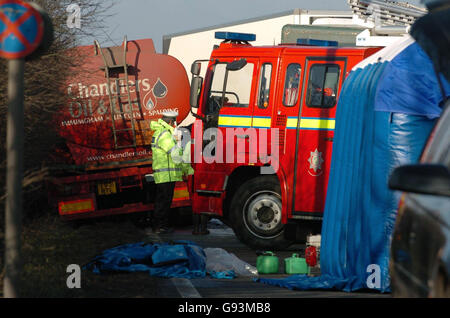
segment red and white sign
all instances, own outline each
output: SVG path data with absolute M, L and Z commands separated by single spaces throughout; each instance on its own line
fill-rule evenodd
M 0 2 L 0 56 L 9 59 L 19 59 L 28 56 L 38 48 L 42 40 L 44 32 L 44 23 L 40 13 L 29 4 L 19 0 L 5 0 Z

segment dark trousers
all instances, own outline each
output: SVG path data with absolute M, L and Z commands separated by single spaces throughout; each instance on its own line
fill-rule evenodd
M 170 208 L 174 194 L 175 182 L 168 182 L 156 184 L 156 191 L 154 207 L 154 227 L 167 227 L 169 224 L 169 216 Z

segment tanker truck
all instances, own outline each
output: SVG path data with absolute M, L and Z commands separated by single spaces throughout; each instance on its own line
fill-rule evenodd
M 178 122 L 182 121 L 189 113 L 189 81 L 183 65 L 174 57 L 156 53 L 151 39 L 145 39 L 129 41 L 125 37 L 122 45 L 111 47 L 103 47 L 95 40 L 94 45 L 77 47 L 70 55 L 82 60 L 73 70 L 72 75 L 64 87 L 66 101 L 54 116 L 54 126 L 62 140 L 52 154 L 51 175 L 47 183 L 49 201 L 63 219 L 68 220 L 149 211 L 153 209 L 155 186 L 152 175 L 151 137 L 150 121 L 159 119 L 164 111 L 173 110 L 179 113 Z M 190 200 L 186 182 L 177 182 L 172 207 L 190 207 Z

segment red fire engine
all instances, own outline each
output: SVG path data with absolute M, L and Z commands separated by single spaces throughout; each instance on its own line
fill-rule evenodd
M 87 218 L 109 215 L 147 211 L 153 209 L 154 187 L 150 146 L 152 134 L 149 121 L 160 118 L 164 110 L 174 110 L 179 112 L 178 121 L 183 120 L 189 113 L 189 81 L 185 70 L 181 63 L 173 57 L 156 53 L 151 39 L 127 41 L 126 36 L 122 45 L 102 48 L 98 42 L 91 46 L 76 47 L 69 55 L 81 60 L 72 71 L 73 75 L 66 85 L 67 102 L 54 117 L 57 129 L 63 141 L 55 150 L 52 177 L 48 182 L 49 200 L 64 219 Z M 174 198 L 172 207 L 191 207 L 189 193 L 185 182 L 178 182 L 175 189 Z
M 239 239 L 249 245 L 261 248 L 282 248 L 297 240 L 304 240 L 308 233 L 319 232 L 324 208 L 332 150 L 337 100 L 345 77 L 357 63 L 376 52 L 380 48 L 342 48 L 329 41 L 299 40 L 297 44 L 273 46 L 255 47 L 248 43 L 256 38 L 251 34 L 217 32 L 216 37 L 225 40 L 213 49 L 204 78 L 200 76 L 200 64 L 205 61 L 195 61 L 192 66 L 191 107 L 197 109 L 193 130 L 192 162 L 195 172 L 190 189 L 193 202 L 193 213 L 209 217 L 218 217 L 231 226 Z

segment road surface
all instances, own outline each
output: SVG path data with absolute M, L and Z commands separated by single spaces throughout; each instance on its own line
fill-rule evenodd
M 317 298 L 391 298 L 390 294 L 382 294 L 378 292 L 368 290 L 351 293 L 333 290 L 321 290 L 299 291 L 256 282 L 250 277 L 237 277 L 233 279 L 214 279 L 208 276 L 201 279 L 161 278 L 158 282 L 158 297 L 169 298 L 220 298 L 224 299 L 237 298 Z M 235 255 L 241 260 L 256 267 L 257 251 L 241 243 L 236 237 L 231 229 L 216 219 L 212 219 L 208 224 L 210 235 L 199 236 L 191 234 L 192 227 L 177 227 L 173 233 L 159 236 L 148 232 L 149 238 L 156 241 L 187 240 L 194 242 L 204 248 L 213 247 L 221 248 Z M 284 272 L 284 259 L 292 256 L 293 252 L 303 256 L 305 245 L 293 245 L 286 250 L 274 252 L 279 258 L 279 272 L 275 274 L 260 275 L 265 278 L 280 278 L 289 276 Z

